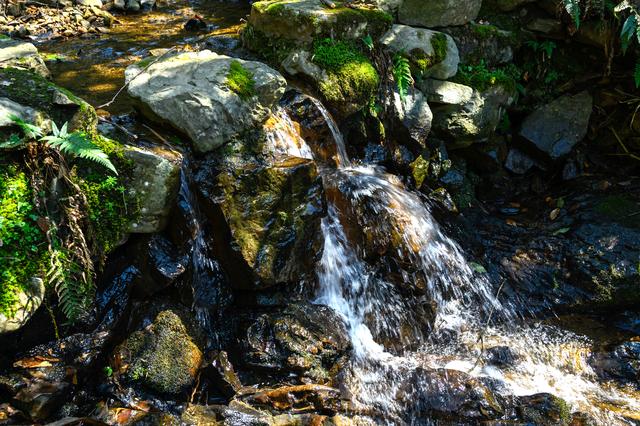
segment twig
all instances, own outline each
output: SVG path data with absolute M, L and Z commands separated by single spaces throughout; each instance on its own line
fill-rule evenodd
M 495 304 L 492 305 L 490 312 L 484 327 L 481 331 L 478 338 L 478 342 L 480 342 L 481 346 L 481 351 L 476 360 L 475 364 L 467 371 L 469 372 L 473 371 L 481 361 L 482 356 L 483 356 L 485 351 L 484 342 L 484 336 L 489 325 L 491 321 L 493 315 L 495 311 Z M 507 279 L 503 279 L 496 293 L 496 301 Z
M 136 140 L 138 139 L 138 136 L 130 131 L 124 127 L 104 117 L 98 116 L 99 121 L 110 124 L 117 128 L 126 134 L 133 139 Z
M 178 46 L 173 46 L 164 53 L 155 59 L 140 71 L 132 78 L 123 85 L 116 93 L 110 101 L 100 106 L 96 107 L 96 109 L 101 109 L 109 106 L 114 103 L 116 99 L 121 93 L 123 91 L 127 88 L 130 83 L 142 74 L 149 68 L 171 52 L 175 50 Z
M 143 124 L 143 128 L 144 127 L 153 133 L 153 135 L 157 138 L 164 144 L 170 147 L 171 147 L 171 145 L 169 141 L 165 138 L 159 134 L 159 133 L 149 126 L 145 124 Z

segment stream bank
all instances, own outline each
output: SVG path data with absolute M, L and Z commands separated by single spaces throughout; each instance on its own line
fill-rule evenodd
M 611 101 L 610 81 L 594 85 L 570 79 L 564 93 L 541 93 L 534 78 L 527 88 L 535 93 L 516 100 L 514 77 L 485 67 L 535 55 L 514 39 L 484 24 L 459 25 L 458 17 L 477 14 L 480 2 L 462 2 L 437 25 L 411 9 L 411 0 L 389 15 L 373 7 L 327 9 L 316 1 L 237 4 L 215 3 L 171 6 L 142 15 L 125 15 L 107 36 L 44 42 L 40 46 L 55 84 L 13 68 L 1 72 L 1 97 L 92 134 L 119 169 L 117 197 L 135 196 L 114 207 L 127 229 L 107 227 L 104 205 L 114 200 L 99 191 L 88 216 L 107 239 L 98 240 L 106 257 L 97 274 L 95 297 L 81 321 L 68 324 L 51 289 L 44 305 L 17 331 L 3 336 L 1 395 L 10 402 L 0 405 L 1 421 L 73 424 L 498 424 L 633 424 L 639 420 L 637 294 L 639 241 L 637 163 L 617 155 L 615 164 L 604 160 L 617 143 L 599 144 L 611 130 L 594 127 L 603 111 L 623 118 L 628 146 L 636 142 L 629 104 Z M 387 52 L 406 52 L 417 86 L 402 96 L 380 66 L 385 55 L 358 45 L 369 34 Z M 128 77 L 127 92 L 97 114 L 112 122 L 97 126 L 94 109 L 64 90 L 69 89 L 96 107 L 110 101 Z M 197 36 L 181 29 L 194 12 L 217 28 Z M 556 19 L 536 3 L 517 10 L 510 19 Z M 14 164 L 30 163 L 12 150 L 1 163 L 12 178 Z M 483 46 L 482 64 L 469 65 L 473 43 Z M 238 20 L 251 11 L 240 37 L 253 54 L 238 45 Z M 582 53 L 582 44 L 569 41 L 557 49 Z M 536 133 L 547 127 L 564 137 L 560 140 Z M 118 148 L 110 151 L 97 135 L 111 138 Z M 74 159 L 76 170 L 96 170 Z M 364 104 L 379 89 L 377 105 Z M 302 81 L 305 91 L 286 85 Z M 18 110 L 35 123 L 29 109 Z M 630 100 L 623 89 L 617 99 Z M 501 53 L 489 56 L 488 45 Z M 486 71 L 492 77 L 476 81 Z

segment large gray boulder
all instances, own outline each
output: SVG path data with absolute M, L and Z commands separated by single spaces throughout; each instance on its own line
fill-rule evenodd
M 459 25 L 463 25 L 477 18 L 483 0 L 404 0 L 398 11 L 398 19 L 400 23 L 430 28 L 435 27 L 442 27 Z
M 381 44 L 394 53 L 402 53 L 408 56 L 423 78 L 432 77 L 445 80 L 456 75 L 460 60 L 457 46 L 452 37 L 443 33 L 426 29 L 412 27 L 405 25 L 394 25 L 380 40 Z
M 18 68 L 32 71 L 44 77 L 48 77 L 50 73 L 43 60 L 40 56 L 36 47 L 31 43 L 18 40 L 6 39 L 0 39 L 0 68 Z
M 519 134 L 532 143 L 538 149 L 554 160 L 569 154 L 575 145 L 585 137 L 588 129 L 589 120 L 592 112 L 593 104 L 592 96 L 586 91 L 573 95 L 565 95 L 536 110 L 525 119 Z
M 139 75 L 144 63 L 129 67 L 126 72 L 126 78 L 129 83 L 128 92 L 139 104 L 141 111 L 152 119 L 167 123 L 189 136 L 196 151 L 203 153 L 211 151 L 246 131 L 261 125 L 268 117 L 285 90 L 286 81 L 279 73 L 262 63 L 237 59 L 204 50 L 199 52 L 188 52 L 175 55 L 153 64 Z M 252 81 L 239 89 L 230 78 L 231 67 L 236 67 Z

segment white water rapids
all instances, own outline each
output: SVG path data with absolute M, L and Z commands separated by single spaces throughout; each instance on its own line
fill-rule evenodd
M 573 412 L 585 412 L 601 425 L 633 424 L 622 416 L 640 419 L 640 402 L 637 392 L 598 381 L 588 362 L 592 345 L 588 338 L 549 326 L 527 326 L 515 316 L 515 307 L 500 295 L 500 284 L 491 282 L 471 268 L 458 244 L 444 234 L 424 203 L 417 195 L 407 190 L 397 178 L 373 166 L 354 166 L 347 156 L 343 138 L 329 114 L 318 101 L 318 105 L 333 133 L 337 147 L 336 169 L 322 171 L 326 191 L 341 194 L 335 199 L 329 198 L 328 215 L 323 219 L 324 250 L 317 268 L 319 287 L 316 303 L 328 305 L 338 312 L 347 324 L 355 355 L 349 370 L 347 384 L 356 413 L 362 413 L 377 424 L 438 424 L 430 419 L 414 417 L 412 413 L 420 413 L 420 401 L 426 393 L 433 392 L 420 378 L 420 371 L 438 369 L 463 371 L 475 377 L 494 380 L 503 395 L 523 396 L 546 392 L 567 400 Z M 421 316 L 396 280 L 392 283 L 371 264 L 365 249 L 352 239 L 347 226 L 356 226 L 369 231 L 375 245 L 388 238 L 398 252 L 384 255 L 397 260 L 402 283 L 418 283 L 435 306 L 434 328 L 426 331 L 420 325 Z M 268 142 L 283 154 L 312 158 L 312 151 L 303 140 L 284 111 L 279 111 Z M 489 348 L 506 347 L 516 356 L 511 366 L 500 368 L 483 362 L 482 357 Z M 391 340 L 412 337 L 420 346 L 416 348 L 391 352 L 375 335 L 382 335 Z M 451 332 L 455 338 L 438 338 Z

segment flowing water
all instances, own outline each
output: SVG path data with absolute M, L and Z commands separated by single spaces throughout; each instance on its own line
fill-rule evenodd
M 356 409 L 382 417 L 384 422 L 391 424 L 401 420 L 418 424 L 428 424 L 430 420 L 417 420 L 412 416 L 419 413 L 425 397 L 434 390 L 420 387 L 434 384 L 408 378 L 422 368 L 456 370 L 496 381 L 506 394 L 521 396 L 547 392 L 565 399 L 573 410 L 589 413 L 602 424 L 629 424 L 618 415 L 640 419 L 640 402 L 637 391 L 599 382 L 588 361 L 593 345 L 589 338 L 550 326 L 526 325 L 517 318 L 518 305 L 500 297 L 500 288 L 472 270 L 459 246 L 443 234 L 424 202 L 416 195 L 406 190 L 396 178 L 372 166 L 354 166 L 347 157 L 343 139 L 328 112 L 318 103 L 334 135 L 338 152 L 337 170 L 323 170 L 326 191 L 337 187 L 346 203 L 330 203 L 322 228 L 325 244 L 318 270 L 320 287 L 317 302 L 329 305 L 342 315 L 348 326 L 356 355 L 350 378 L 351 393 Z M 362 249 L 348 238 L 345 226 L 354 223 L 359 226 L 383 229 L 375 237 L 393 236 L 396 258 L 411 266 L 411 271 L 401 271 L 404 282 L 425 281 L 425 293 L 435 303 L 436 315 L 430 334 L 420 349 L 393 355 L 374 339 L 372 331 L 380 326 L 396 330 L 402 323 L 417 323 L 414 312 L 394 285 L 379 278 L 364 258 Z M 502 369 L 484 363 L 482 358 L 486 349 L 506 347 L 514 354 L 514 365 Z M 368 210 L 354 217 L 353 212 L 364 206 Z M 414 329 L 414 338 L 421 338 L 420 333 Z M 383 324 L 370 320 L 377 317 Z

